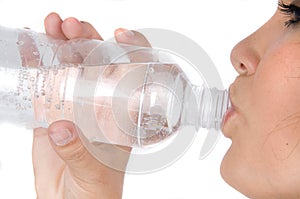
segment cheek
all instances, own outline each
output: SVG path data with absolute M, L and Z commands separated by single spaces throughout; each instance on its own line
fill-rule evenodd
M 252 118 L 259 126 L 258 130 L 262 136 L 266 136 L 266 140 L 269 140 L 270 144 L 275 156 L 280 159 L 284 159 L 291 154 L 293 149 L 297 145 L 300 135 L 299 127 L 300 123 L 300 60 L 298 55 L 300 51 L 299 45 L 291 45 L 282 46 L 276 50 L 264 57 L 260 65 L 257 69 L 253 83 L 253 110 L 256 111 Z
M 291 45 L 286 47 L 287 46 L 278 47 L 278 50 L 274 50 L 263 57 L 253 78 L 253 83 L 250 92 L 252 93 L 250 101 L 251 105 L 252 119 L 257 123 L 266 131 L 271 131 L 284 119 L 300 111 L 300 60 L 298 55 L 300 52 L 299 46 L 295 47 Z
M 299 115 L 297 116 L 292 116 L 289 118 L 287 118 L 279 123 L 277 127 L 272 131 L 270 132 L 268 137 L 264 146 L 266 149 L 270 149 L 271 155 L 276 161 L 283 161 L 287 160 L 294 155 L 298 156 L 297 155 L 299 150 L 300 132 L 300 120 Z

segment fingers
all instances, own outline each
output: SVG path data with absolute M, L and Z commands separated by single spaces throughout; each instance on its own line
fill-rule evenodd
M 50 36 L 57 39 L 74 39 L 78 38 L 95 39 L 103 40 L 99 33 L 96 30 L 90 23 L 81 21 L 73 17 L 68 18 L 64 20 L 62 20 L 60 16 L 56 13 L 51 13 L 45 18 L 44 22 L 46 33 Z
M 79 21 L 78 19 L 71 17 L 66 19 L 65 19 L 62 24 L 62 29 L 65 35 L 68 39 L 74 39 L 79 38 L 94 39 L 103 40 L 99 33 L 96 30 L 91 24 L 87 22 Z
M 67 39 L 67 38 L 63 32 L 61 27 L 63 22 L 63 21 L 58 14 L 53 12 L 54 13 L 50 13 L 45 19 L 44 22 L 45 30 L 47 34 L 48 35 L 56 39 Z
M 129 30 L 121 28 L 120 28 L 115 31 L 115 37 L 117 42 L 126 44 L 136 46 L 148 47 L 149 48 L 136 50 L 138 47 L 137 48 L 129 49 L 128 50 L 127 54 L 132 63 L 138 63 L 149 62 L 154 61 L 153 51 L 150 44 L 144 35 L 136 31 Z
M 80 38 L 88 39 L 103 40 L 99 33 L 96 30 L 90 23 L 80 21 L 76 18 L 72 17 L 62 20 L 58 14 L 53 12 L 48 15 L 44 20 L 45 30 L 48 35 L 56 39 L 63 40 L 68 40 Z M 93 46 L 89 45 L 82 46 L 81 43 L 74 43 L 71 45 L 61 45 L 58 52 L 57 49 L 53 49 L 56 53 L 59 63 L 62 64 L 67 63 L 78 64 L 82 63 L 82 62 L 90 51 Z M 77 45 L 79 46 L 77 49 Z
M 101 36 L 97 31 L 91 24 L 87 22 L 81 21 L 73 17 L 68 18 L 63 21 L 60 16 L 56 13 L 52 12 L 45 18 L 44 22 L 46 33 L 51 36 L 57 39 L 73 39 L 80 38 L 95 39 L 104 40 Z M 115 35 L 117 42 L 127 44 L 134 45 L 138 46 L 151 47 L 151 46 L 147 39 L 140 33 L 136 31 L 131 31 L 123 28 L 115 29 Z
M 120 28 L 115 30 L 115 35 L 117 42 L 131 45 L 147 47 L 151 47 L 150 43 L 148 41 L 145 37 L 145 36 L 140 33 L 136 31 L 129 30 L 122 28 Z

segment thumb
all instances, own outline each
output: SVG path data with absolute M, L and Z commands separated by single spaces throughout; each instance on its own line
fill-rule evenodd
M 56 152 L 68 166 L 72 171 L 81 173 L 84 171 L 88 171 L 97 164 L 98 167 L 99 162 L 91 155 L 83 145 L 78 135 L 76 126 L 72 122 L 66 121 L 58 121 L 50 125 L 48 129 L 48 134 L 53 148 Z
M 79 188 L 87 192 L 95 194 L 98 196 L 105 194 L 109 195 L 109 198 L 120 198 L 120 194 L 122 193 L 122 187 L 124 179 L 124 173 L 113 169 L 103 164 L 91 155 L 84 146 L 79 138 L 78 133 L 79 129 L 71 122 L 67 121 L 58 121 L 51 124 L 48 129 L 48 133 L 50 141 L 54 150 L 61 158 L 65 162 L 69 175 L 65 176 L 64 180 L 68 182 L 74 182 L 82 188 Z M 111 150 L 106 151 L 107 147 L 99 147 L 105 149 L 101 151 L 102 156 L 113 157 L 116 154 L 111 154 Z M 124 160 L 128 160 L 129 156 L 125 156 Z M 111 147 L 113 145 L 106 145 Z
M 117 165 L 116 168 L 125 168 L 129 157 L 129 155 L 118 155 L 113 145 L 104 144 L 99 147 L 99 151 L 103 157 L 102 162 L 98 160 L 88 152 L 78 135 L 79 128 L 76 127 L 72 122 L 66 121 L 58 121 L 51 124 L 48 129 L 48 133 L 51 144 L 53 148 L 56 152 L 66 164 L 71 173 L 76 179 L 88 181 L 92 181 L 96 178 L 101 177 L 103 181 L 110 180 L 97 175 L 105 174 L 116 175 L 120 175 L 120 173 L 114 170 L 112 165 Z M 108 166 L 107 162 L 114 162 L 110 160 L 111 158 L 116 159 L 115 163 Z M 105 164 L 101 163 L 104 161 Z M 129 154 L 127 151 L 126 154 Z M 117 158 L 115 156 L 119 156 Z

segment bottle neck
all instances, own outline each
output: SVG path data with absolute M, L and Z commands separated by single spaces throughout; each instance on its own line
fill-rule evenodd
M 194 90 L 196 96 L 198 107 L 196 122 L 196 127 L 197 129 L 202 128 L 212 129 L 213 128 L 217 130 L 220 130 L 222 126 L 223 118 L 226 112 L 230 106 L 229 94 L 228 90 L 221 90 L 214 88 L 203 88 L 196 87 Z

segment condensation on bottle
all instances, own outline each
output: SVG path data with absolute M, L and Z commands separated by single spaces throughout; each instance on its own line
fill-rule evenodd
M 201 128 L 213 129 L 220 129 L 225 112 L 230 106 L 228 91 L 208 87 L 204 79 L 198 69 L 187 62 L 179 61 L 175 55 L 161 49 L 149 48 L 119 44 L 94 40 L 79 40 L 63 41 L 50 38 L 43 34 L 34 32 L 30 30 L 0 28 L 0 122 L 8 122 L 30 128 L 45 127 L 57 120 L 69 120 L 75 123 L 81 130 L 81 136 L 91 144 L 104 143 L 135 147 L 146 147 L 153 146 L 171 138 L 182 128 L 186 126 L 193 126 L 196 132 Z

